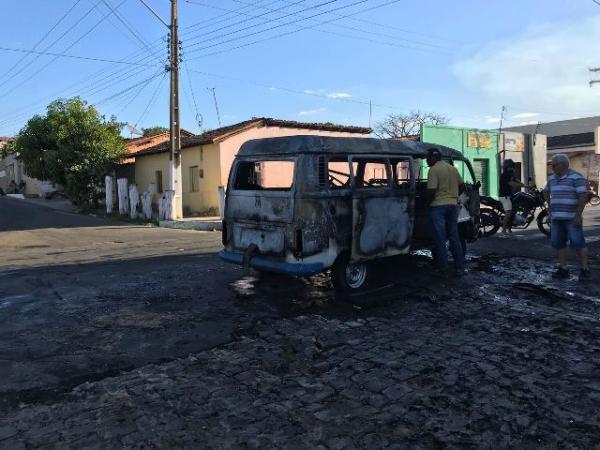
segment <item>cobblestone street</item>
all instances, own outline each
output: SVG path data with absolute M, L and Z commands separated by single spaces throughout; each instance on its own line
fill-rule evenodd
M 575 277 L 561 284 L 551 281 L 552 262 L 547 259 L 495 255 L 488 249 L 469 259 L 469 273 L 464 280 L 432 278 L 429 257 L 420 255 L 380 265 L 378 280 L 367 293 L 348 297 L 335 296 L 325 275 L 304 279 L 248 273 L 220 262 L 212 249 L 218 247 L 219 234 L 123 228 L 111 231 L 121 241 L 146 239 L 158 233 L 163 241 L 178 240 L 183 254 L 156 258 L 163 244 L 148 248 L 152 255 L 117 261 L 114 248 L 107 263 L 86 263 L 97 251 L 84 240 L 68 248 L 80 262 L 65 266 L 66 254 L 44 256 L 49 249 L 29 249 L 33 267 L 19 259 L 5 261 L 9 268 L 1 271 L 0 307 L 4 313 L 0 349 L 2 412 L 0 416 L 0 448 L 150 448 L 453 449 L 486 448 L 577 449 L 600 448 L 600 328 L 599 284 L 580 284 Z M 506 241 L 495 239 L 482 244 L 503 246 Z M 596 271 L 598 258 L 596 245 L 591 251 Z M 59 258 L 55 267 L 43 258 Z

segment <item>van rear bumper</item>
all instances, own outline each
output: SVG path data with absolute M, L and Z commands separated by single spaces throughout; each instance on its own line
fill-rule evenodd
M 254 269 L 279 273 L 296 276 L 308 276 L 315 275 L 325 270 L 323 263 L 289 263 L 272 258 L 258 255 L 251 258 L 249 264 Z M 236 252 L 223 250 L 219 253 L 219 257 L 224 261 L 240 265 L 243 265 L 243 254 Z

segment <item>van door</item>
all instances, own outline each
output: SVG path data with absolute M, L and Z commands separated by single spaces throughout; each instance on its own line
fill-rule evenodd
M 349 160 L 352 172 L 353 200 L 353 229 L 351 258 L 352 262 L 386 256 L 391 256 L 408 252 L 413 229 L 414 194 L 415 190 L 413 165 L 411 157 L 396 157 L 392 159 L 379 156 L 351 156 Z
M 257 252 L 262 254 L 283 255 L 286 250 L 286 230 L 293 220 L 294 214 L 295 180 L 295 173 L 296 159 L 288 158 L 254 158 L 238 160 L 234 165 L 227 196 L 227 224 L 230 228 L 231 246 L 236 250 L 244 251 L 255 245 Z

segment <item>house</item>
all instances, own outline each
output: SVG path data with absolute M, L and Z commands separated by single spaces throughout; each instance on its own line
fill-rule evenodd
M 125 139 L 125 147 L 128 154 L 132 155 L 142 150 L 153 147 L 165 142 L 169 142 L 170 138 L 170 131 L 165 132 L 149 136 L 143 136 L 135 138 L 129 138 Z M 132 156 L 125 159 L 119 164 L 115 170 L 115 178 L 127 178 L 130 182 L 134 182 L 135 178 L 135 157 Z M 182 129 L 180 132 L 182 138 L 194 136 L 194 134 L 186 130 Z
M 498 196 L 500 169 L 504 160 L 511 159 L 516 163 L 516 176 L 528 185 L 529 179 L 537 186 L 545 186 L 547 177 L 546 168 L 546 136 L 537 134 L 533 130 L 531 134 L 503 130 L 502 132 L 467 128 L 422 124 L 421 129 L 421 140 L 428 143 L 442 145 L 458 150 L 470 161 L 477 179 L 482 184 L 480 192 L 485 195 Z
M 183 136 L 181 140 L 182 153 L 181 158 L 183 203 L 184 215 L 204 214 L 217 211 L 219 203 L 218 186 L 226 186 L 230 169 L 236 154 L 242 144 L 250 139 L 296 135 L 319 135 L 343 137 L 368 137 L 371 132 L 370 128 L 322 123 L 307 123 L 269 118 L 254 118 L 243 122 L 209 131 L 196 136 Z M 132 154 L 135 159 L 135 181 L 140 191 L 146 190 L 150 183 L 155 183 L 157 191 L 154 201 L 157 202 L 159 196 L 166 188 L 169 163 L 169 142 L 167 141 Z
M 571 168 L 581 173 L 597 186 L 600 179 L 600 116 L 589 117 L 567 120 L 520 126 L 507 128 L 507 130 L 530 133 L 535 131 L 547 135 L 548 158 L 555 154 L 563 153 L 568 155 L 571 161 Z M 552 168 L 548 166 L 548 173 Z

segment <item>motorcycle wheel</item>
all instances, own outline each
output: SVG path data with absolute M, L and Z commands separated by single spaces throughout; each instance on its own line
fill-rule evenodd
M 540 231 L 544 234 L 548 236 L 550 235 L 550 226 L 551 224 L 550 219 L 548 215 L 548 211 L 546 210 L 542 210 L 538 216 L 537 219 L 537 225 Z
M 480 211 L 480 231 L 483 237 L 489 237 L 495 234 L 499 230 L 501 222 L 501 219 L 497 212 L 491 209 L 487 208 L 481 208 Z
M 596 195 L 593 195 L 589 201 L 590 205 L 595 206 L 596 206 L 600 205 L 600 196 Z

